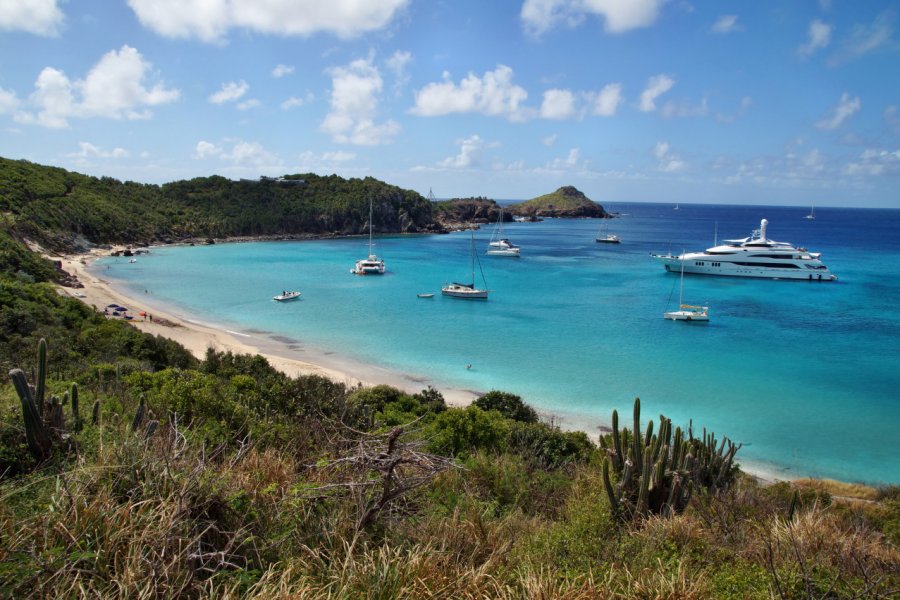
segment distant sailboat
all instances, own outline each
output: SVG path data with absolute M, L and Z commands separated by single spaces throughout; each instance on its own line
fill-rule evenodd
M 688 305 L 683 303 L 683 285 L 684 279 L 683 258 L 680 279 L 679 304 L 678 310 L 664 312 L 664 318 L 675 321 L 696 322 L 709 322 L 708 310 L 708 306 L 700 306 Z
M 677 202 L 673 208 L 673 210 L 679 210 L 680 208 L 679 209 L 679 205 Z
M 804 219 L 809 220 L 815 220 L 814 205 L 813 205 L 809 214 L 804 217 Z
M 501 205 L 496 228 L 489 243 L 489 247 L 486 254 L 491 256 L 514 257 L 520 257 L 520 248 L 514 244 L 508 239 L 503 237 L 503 210 Z
M 442 295 L 455 298 L 466 299 L 482 299 L 486 300 L 488 297 L 488 289 L 479 289 L 475 287 L 474 268 L 477 257 L 475 250 L 474 231 L 471 239 L 471 283 L 461 283 L 453 282 L 442 287 Z M 486 281 L 484 281 L 484 275 L 482 270 L 482 278 L 486 286 Z
M 601 228 L 601 233 L 600 231 L 595 239 L 596 243 L 610 243 L 617 244 L 621 242 L 617 235 L 609 233 L 609 221 L 612 215 L 608 214 L 603 220 L 604 224 Z
M 369 232 L 369 251 L 367 259 L 358 260 L 350 273 L 361 275 L 380 275 L 385 273 L 385 265 L 383 260 L 373 253 L 372 249 L 373 207 L 372 200 L 370 197 Z

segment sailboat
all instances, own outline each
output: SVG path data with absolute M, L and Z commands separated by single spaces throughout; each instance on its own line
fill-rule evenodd
M 611 219 L 611 215 L 607 215 L 603 220 L 604 224 L 594 241 L 601 243 L 612 243 L 617 244 L 621 242 L 617 235 L 608 233 L 609 225 L 609 220 Z
M 673 210 L 680 210 L 679 205 L 677 202 L 673 208 Z
M 501 205 L 497 225 L 493 234 L 486 254 L 492 256 L 515 257 L 520 257 L 520 248 L 514 244 L 508 239 L 503 237 L 503 210 Z
M 666 311 L 663 318 L 675 321 L 696 322 L 709 322 L 708 310 L 708 306 L 700 306 L 688 305 L 683 303 L 683 288 L 684 262 L 682 258 L 681 265 L 679 300 L 679 309 L 674 311 Z
M 482 299 L 486 300 L 488 297 L 488 289 L 479 289 L 475 288 L 474 268 L 477 255 L 475 251 L 474 231 L 471 240 L 471 283 L 461 283 L 455 282 L 447 284 L 442 288 L 442 295 L 455 298 L 468 299 Z M 482 270 L 482 278 L 486 286 L 486 281 L 484 281 L 484 275 Z
M 385 266 L 384 261 L 374 254 L 372 249 L 373 207 L 372 199 L 370 197 L 369 226 L 369 251 L 367 259 L 358 260 L 351 272 L 358 275 L 380 275 L 385 273 Z
M 809 220 L 815 220 L 814 205 L 813 205 L 809 214 L 804 217 L 804 219 Z

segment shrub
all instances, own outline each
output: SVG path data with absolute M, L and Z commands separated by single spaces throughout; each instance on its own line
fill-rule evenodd
M 535 410 L 523 402 L 520 396 L 502 391 L 493 390 L 473 401 L 473 403 L 484 411 L 496 410 L 506 417 L 513 420 L 528 423 L 534 423 L 538 421 L 538 416 Z

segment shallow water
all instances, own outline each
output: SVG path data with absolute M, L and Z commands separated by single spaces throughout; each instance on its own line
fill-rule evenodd
M 149 288 L 153 297 L 203 321 L 239 331 L 264 331 L 293 340 L 287 350 L 341 353 L 349 358 L 463 389 L 512 391 L 539 409 L 590 431 L 608 421 L 613 407 L 627 417 L 634 397 L 641 396 L 645 420 L 662 413 L 680 425 L 704 426 L 745 444 L 738 458 L 782 477 L 809 475 L 875 483 L 900 483 L 900 242 L 900 211 L 818 208 L 815 222 L 802 219 L 807 211 L 799 208 L 695 205 L 617 204 L 614 209 L 624 214 L 608 227 L 623 240 L 618 246 L 593 242 L 602 224 L 597 220 L 560 220 L 505 224 L 505 235 L 523 248 L 521 259 L 483 256 L 493 226 L 476 231 L 476 243 L 491 296 L 486 302 L 456 300 L 439 296 L 442 283 L 469 280 L 470 234 L 376 237 L 376 250 L 389 268 L 385 276 L 360 277 L 349 274 L 354 262 L 368 253 L 365 238 L 158 248 L 131 264 L 125 259 L 105 259 L 98 267 L 134 294 Z M 649 253 L 704 249 L 718 239 L 747 236 L 763 217 L 769 219 L 768 237 L 817 250 L 840 280 L 834 284 L 685 276 L 684 301 L 709 305 L 712 323 L 700 325 L 663 321 L 662 312 L 678 302 L 678 279 L 648 257 Z M 301 289 L 301 300 L 282 304 L 270 299 L 285 289 Z M 423 291 L 437 294 L 431 299 L 416 298 Z

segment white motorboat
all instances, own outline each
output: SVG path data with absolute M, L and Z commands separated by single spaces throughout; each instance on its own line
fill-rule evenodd
M 684 279 L 683 260 L 680 280 L 679 299 L 679 306 L 678 310 L 664 312 L 663 318 L 675 321 L 694 322 L 709 322 L 708 306 L 687 305 L 683 303 L 683 291 Z
M 489 243 L 489 247 L 486 254 L 490 256 L 513 257 L 520 257 L 520 248 L 514 244 L 508 239 L 503 237 L 503 210 L 501 206 L 496 228 Z
M 301 296 L 301 292 L 297 291 L 283 291 L 282 293 L 273 297 L 273 300 L 280 302 L 288 301 L 297 299 Z
M 442 295 L 455 298 L 466 299 L 488 299 L 488 289 L 479 289 L 475 287 L 474 268 L 477 255 L 475 251 L 474 233 L 473 231 L 471 241 L 471 283 L 461 283 L 455 282 L 447 284 L 441 289 Z M 482 271 L 482 278 L 486 286 L 486 282 Z M 481 266 L 479 259 L 479 267 Z
M 752 232 L 751 236 L 742 239 L 726 240 L 721 245 L 717 245 L 702 252 L 683 253 L 679 255 L 650 255 L 661 262 L 667 271 L 676 272 L 683 268 L 684 273 L 689 274 L 776 279 L 788 279 L 818 281 L 834 281 L 838 279 L 821 260 L 821 253 L 810 252 L 805 248 L 795 246 L 789 243 L 771 240 L 766 237 L 767 219 L 762 219 L 759 229 Z
M 369 252 L 367 258 L 356 261 L 355 266 L 350 272 L 358 275 L 381 275 L 385 273 L 385 265 L 383 260 L 373 253 L 372 247 L 373 207 L 371 197 L 370 200 L 369 229 Z
M 425 299 L 434 297 L 434 293 L 418 293 L 417 296 L 419 298 L 423 298 Z

